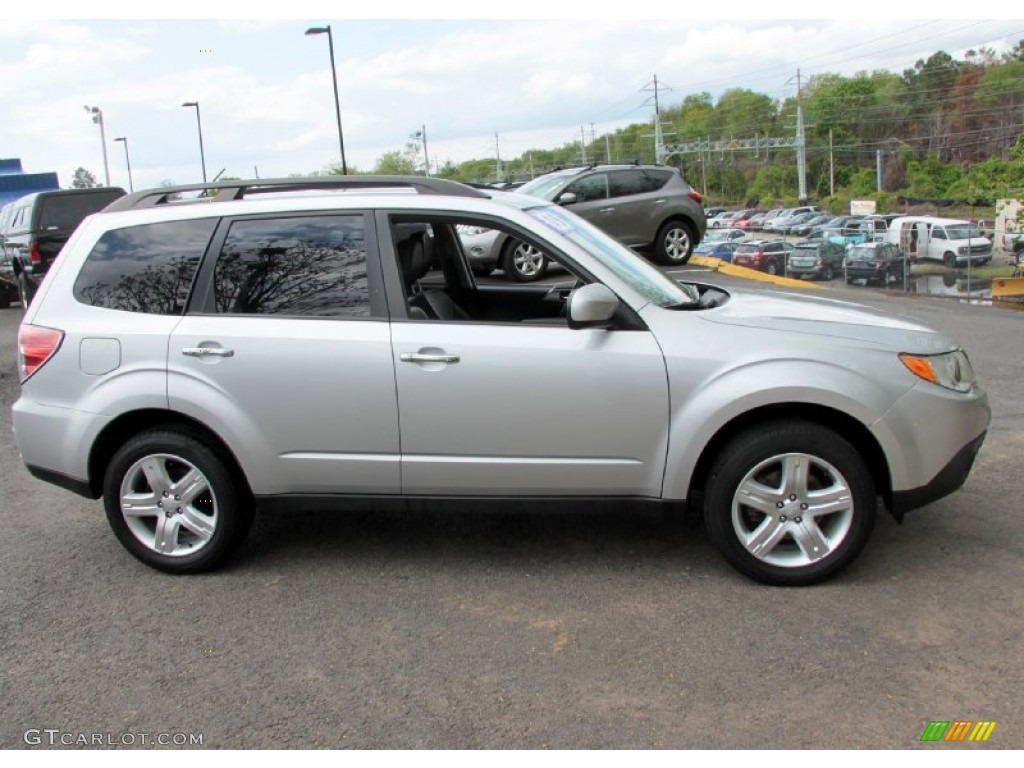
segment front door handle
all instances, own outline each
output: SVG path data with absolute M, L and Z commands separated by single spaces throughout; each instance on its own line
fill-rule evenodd
M 601 213 L 609 213 L 614 212 L 615 208 L 613 207 L 606 207 L 599 209 L 600 214 Z
M 209 356 L 224 357 L 231 357 L 235 355 L 234 349 L 217 347 L 187 347 L 182 349 L 183 355 L 193 357 L 205 357 Z
M 460 359 L 459 355 L 446 354 L 410 353 L 401 353 L 400 358 L 401 362 L 422 363 L 442 363 L 451 364 L 458 363 Z

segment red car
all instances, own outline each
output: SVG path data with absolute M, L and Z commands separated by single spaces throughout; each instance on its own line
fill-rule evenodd
M 733 264 L 765 272 L 772 275 L 785 274 L 788 257 L 795 247 L 791 244 L 780 240 L 763 240 L 740 243 L 733 255 Z
M 732 225 L 730 226 L 748 231 L 754 229 L 754 222 L 753 224 L 752 219 L 756 214 L 764 212 L 756 209 L 750 209 L 745 211 L 730 224 Z

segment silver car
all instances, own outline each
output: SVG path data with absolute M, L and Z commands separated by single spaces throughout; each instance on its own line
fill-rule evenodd
M 951 339 L 925 326 L 843 302 L 772 292 L 749 293 L 674 281 L 612 238 L 560 206 L 517 194 L 483 192 L 447 181 L 407 177 L 339 177 L 331 179 L 231 182 L 133 193 L 83 222 L 45 278 L 18 331 L 21 396 L 12 408 L 16 441 L 30 473 L 102 503 L 113 531 L 132 556 L 164 572 L 191 573 L 219 566 L 243 539 L 256 511 L 399 505 L 440 499 L 477 508 L 507 498 L 579 505 L 599 498 L 701 509 L 712 541 L 733 567 L 771 585 L 809 584 L 830 577 L 853 561 L 870 536 L 878 499 L 898 518 L 961 487 L 985 436 L 991 413 L 965 354 Z M 460 225 L 494 229 L 551 254 L 571 275 L 564 284 L 477 284 L 458 233 Z

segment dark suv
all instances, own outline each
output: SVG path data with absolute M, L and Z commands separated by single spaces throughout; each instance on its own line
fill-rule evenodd
M 3 240 L 3 261 L 9 262 L 23 306 L 27 307 L 49 267 L 76 228 L 86 216 L 99 211 L 115 200 L 125 195 L 125 190 L 115 187 L 49 191 L 27 195 L 13 202 Z
M 694 247 L 704 235 L 706 224 L 701 195 L 684 180 L 677 169 L 665 166 L 632 164 L 628 165 L 596 165 L 555 171 L 536 178 L 516 191 L 562 205 L 607 232 L 626 245 L 632 247 L 652 246 L 656 260 L 667 265 L 682 265 L 688 261 Z
M 889 281 L 902 282 L 909 273 L 909 264 L 904 254 L 895 244 L 875 242 L 852 245 L 847 251 L 845 261 L 846 279 L 848 283 L 858 279 L 865 279 L 868 284 L 875 283 L 885 286 Z
M 789 259 L 788 268 L 788 275 L 794 277 L 806 277 L 832 280 L 834 276 L 842 271 L 842 265 L 845 252 L 843 247 L 828 241 L 797 242 Z

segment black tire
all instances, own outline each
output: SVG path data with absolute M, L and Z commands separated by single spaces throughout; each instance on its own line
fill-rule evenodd
M 529 282 L 541 279 L 547 273 L 549 262 L 546 256 L 537 249 L 524 242 L 510 238 L 502 248 L 502 268 L 507 279 L 517 282 Z
M 825 269 L 823 279 L 826 281 L 831 281 L 835 278 L 834 269 L 830 266 L 826 266 Z
M 471 265 L 471 267 L 473 274 L 478 277 L 486 277 L 492 274 L 495 268 L 495 265 L 475 263 Z
M 659 228 L 654 245 L 655 257 L 659 263 L 669 266 L 684 266 L 689 261 L 696 243 L 696 235 L 692 226 L 687 222 L 677 219 L 666 222 Z
M 778 268 L 774 261 L 770 261 L 765 270 L 767 274 L 774 276 L 778 274 Z
M 946 252 L 943 258 L 944 264 L 947 268 L 951 269 L 955 269 L 957 265 L 956 262 L 956 255 L 951 252 Z
M 710 539 L 733 567 L 756 581 L 777 586 L 802 586 L 821 582 L 839 573 L 855 559 L 869 538 L 874 522 L 876 499 L 871 474 L 855 448 L 840 435 L 815 423 L 796 420 L 767 423 L 731 439 L 715 460 L 706 485 L 704 516 Z M 814 494 L 823 495 L 832 488 L 831 512 L 813 512 Z M 814 554 L 817 547 L 827 548 L 824 557 Z
M 105 474 L 103 492 L 105 510 L 112 529 L 124 547 L 137 559 L 158 570 L 179 574 L 204 572 L 218 567 L 229 557 L 247 534 L 253 518 L 253 503 L 242 478 L 237 478 L 220 454 L 193 434 L 173 428 L 160 428 L 138 434 L 123 445 L 112 458 Z M 125 514 L 131 506 L 138 510 L 137 514 Z

